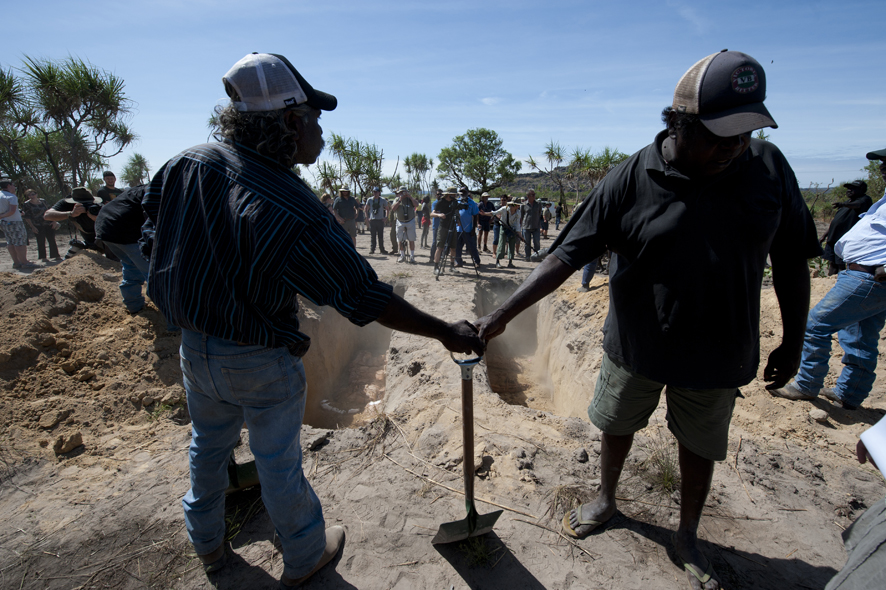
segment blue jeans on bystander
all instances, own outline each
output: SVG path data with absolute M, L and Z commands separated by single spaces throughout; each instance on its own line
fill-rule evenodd
M 523 235 L 525 243 L 524 247 L 525 249 L 525 258 L 528 262 L 533 252 L 537 252 L 540 248 L 540 237 L 541 229 L 523 229 Z
M 839 273 L 836 284 L 810 312 L 808 316 L 800 369 L 795 381 L 796 386 L 803 391 L 816 396 L 823 387 L 830 357 L 832 333 L 837 332 L 840 345 L 844 352 L 842 360 L 844 367 L 834 389 L 835 395 L 851 406 L 859 406 L 867 397 L 873 386 L 878 355 L 877 348 L 881 331 L 886 323 L 886 284 L 877 283 L 871 274 L 861 271 L 847 270 Z
M 306 399 L 306 385 L 303 363 L 285 348 L 270 348 L 254 345 L 244 345 L 189 330 L 182 330 L 181 365 L 189 412 L 192 420 L 192 438 L 189 455 L 191 488 L 182 501 L 189 538 L 198 554 L 211 553 L 223 543 L 225 531 L 225 491 L 228 485 L 227 467 L 232 450 L 238 441 L 244 421 L 248 427 L 250 448 L 254 456 L 262 489 L 262 499 L 282 545 L 284 566 L 283 574 L 293 579 L 307 574 L 319 560 L 325 548 L 325 526 L 320 502 L 303 473 L 300 434 Z
M 146 284 L 149 273 L 149 263 L 141 254 L 139 244 L 119 244 L 107 242 L 103 242 L 104 246 L 120 259 L 122 267 L 122 280 L 119 286 L 123 302 L 129 312 L 136 313 L 144 307 L 146 301 L 143 294 L 142 286 Z M 180 329 L 167 321 L 166 329 L 170 332 L 176 332 Z

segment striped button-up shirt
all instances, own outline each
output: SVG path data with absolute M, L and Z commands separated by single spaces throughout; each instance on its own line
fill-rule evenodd
M 323 206 L 306 183 L 292 171 L 244 146 L 226 143 L 207 143 L 186 150 L 165 164 L 152 179 L 142 205 L 156 227 L 149 279 L 149 295 L 170 322 L 180 327 L 239 342 L 277 348 L 309 339 L 299 331 L 297 293 L 318 305 L 329 305 L 359 327 L 379 318 L 391 298 L 392 287 L 379 281 L 373 269 L 356 251 L 349 235 Z

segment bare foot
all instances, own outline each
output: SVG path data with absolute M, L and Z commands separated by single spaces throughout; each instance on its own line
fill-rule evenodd
M 698 549 L 696 536 L 682 533 L 678 531 L 673 534 L 671 538 L 677 557 L 683 564 L 692 590 L 719 590 L 721 587 L 711 563 Z
M 570 527 L 577 538 L 584 538 L 594 530 L 601 524 L 610 519 L 616 512 L 616 503 L 607 499 L 601 495 L 591 502 L 586 504 L 582 504 L 578 509 L 571 510 L 568 514 L 568 519 Z M 568 529 L 566 532 L 571 533 Z

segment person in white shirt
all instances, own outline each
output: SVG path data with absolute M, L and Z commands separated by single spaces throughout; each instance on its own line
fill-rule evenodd
M 37 265 L 27 260 L 27 231 L 20 212 L 15 183 L 9 179 L 2 179 L 0 183 L 0 218 L 0 225 L 6 237 L 8 250 L 13 261 L 13 269 L 27 269 L 36 268 Z
M 501 266 L 500 261 L 504 256 L 506 248 L 508 249 L 508 268 L 515 268 L 513 262 L 516 246 L 520 231 L 522 230 L 521 221 L 520 203 L 512 202 L 491 213 L 500 219 L 501 223 L 499 239 L 495 265 L 499 269 Z
M 793 382 L 780 389 L 769 390 L 772 395 L 793 400 L 813 400 L 820 394 L 848 410 L 856 410 L 867 397 L 873 387 L 880 334 L 886 324 L 886 226 L 886 195 L 883 195 L 834 246 L 834 252 L 846 263 L 846 270 L 840 272 L 836 284 L 810 312 L 807 321 L 800 369 Z M 844 367 L 834 388 L 824 388 L 824 379 L 828 372 L 832 339 L 836 331 L 843 353 L 842 362 Z M 886 149 L 868 153 L 868 159 L 880 159 L 880 172 L 886 180 Z

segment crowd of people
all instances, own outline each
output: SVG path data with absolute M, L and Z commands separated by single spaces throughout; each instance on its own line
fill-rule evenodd
M 393 188 L 393 198 L 382 198 L 380 187 L 371 188 L 371 197 L 364 199 L 352 197 L 350 188 L 341 187 L 335 200 L 326 192 L 321 197 L 321 202 L 350 236 L 354 246 L 358 245 L 358 235 L 369 234 L 369 254 L 395 255 L 398 263 L 423 263 L 439 265 L 444 250 L 452 269 L 465 267 L 465 258 L 469 256 L 472 267 L 478 270 L 483 267 L 481 255 L 488 254 L 494 258 L 494 266 L 500 268 L 502 260 L 507 256 L 507 267 L 514 268 L 513 259 L 518 256 L 530 262 L 532 253 L 540 252 L 541 240 L 547 240 L 550 223 L 556 218 L 555 230 L 568 213 L 568 206 L 538 201 L 534 189 L 529 189 L 523 199 L 504 193 L 494 199 L 485 191 L 476 199 L 466 186 L 437 189 L 434 195 L 423 195 L 420 201 L 405 187 Z M 415 242 L 418 238 L 420 249 L 430 250 L 426 260 L 418 261 Z M 384 227 L 389 228 L 387 249 Z
M 448 187 L 420 200 L 401 186 L 389 202 L 376 187 L 365 201 L 354 199 L 346 187 L 319 199 L 291 168 L 315 163 L 323 148 L 320 114 L 338 107 L 335 96 L 314 89 L 283 55 L 254 53 L 238 61 L 222 78 L 230 103 L 217 108 L 218 141 L 190 147 L 164 164 L 140 194 L 122 195 L 109 206 L 83 186 L 42 214 L 46 222 L 75 221 L 86 245 L 120 257 L 126 271 L 121 288 L 127 307 L 143 305 L 140 282 L 148 278 L 148 293 L 171 324 L 182 329 L 181 365 L 192 425 L 190 455 L 191 487 L 182 501 L 188 535 L 207 574 L 222 569 L 226 561 L 224 503 L 227 464 L 244 422 L 248 426 L 264 502 L 283 551 L 282 588 L 297 586 L 327 564 L 341 549 L 346 535 L 340 525 L 326 529 L 320 502 L 303 473 L 300 439 L 306 392 L 303 358 L 311 339 L 299 330 L 297 294 L 332 308 L 359 327 L 376 321 L 389 328 L 439 340 L 448 351 L 478 354 L 520 314 L 610 250 L 610 308 L 604 331 L 604 357 L 587 416 L 602 433 L 599 496 L 561 516 L 564 534 L 584 539 L 616 516 L 617 485 L 636 432 L 645 427 L 664 393 L 668 426 L 678 442 L 681 479 L 679 523 L 670 540 L 693 589 L 715 590 L 722 587 L 711 562 L 700 550 L 697 533 L 717 462 L 725 460 L 731 419 L 740 389 L 756 378 L 760 357 L 760 296 L 768 256 L 783 326 L 782 343 L 770 353 L 762 375 L 772 396 L 801 402 L 823 395 L 853 412 L 873 387 L 879 337 L 886 322 L 886 198 L 871 206 L 860 184 L 854 183 L 835 230 L 820 238 L 789 163 L 773 143 L 751 137 L 751 131 L 777 125 L 765 105 L 766 79 L 762 65 L 744 53 L 724 50 L 701 59 L 684 74 L 662 116 L 665 129 L 598 183 L 545 253 L 539 252 L 553 218 L 556 229 L 569 212 L 542 205 L 532 189 L 520 200 L 503 194 L 496 206 L 485 193 L 476 202 L 467 187 Z M 465 266 L 465 249 L 475 269 L 481 267 L 481 253 L 495 255 L 495 266 L 537 253 L 540 264 L 499 308 L 479 320 L 447 322 L 418 310 L 382 281 L 356 246 L 368 223 L 370 253 L 395 254 L 402 263 L 416 263 L 416 235 L 437 268 Z M 847 531 L 848 565 L 827 588 L 871 588 L 886 572 L 886 505 L 881 500 Z M 832 291 L 810 312 L 810 275 L 807 260 L 822 255 L 821 241 L 830 247 L 839 277 Z M 6 206 L 0 214 L 14 260 L 24 269 L 24 221 L 13 202 L 15 183 L 2 181 Z M 844 350 L 844 368 L 835 389 L 823 389 L 834 331 Z M 132 246 L 137 234 L 117 231 L 123 223 L 137 225 L 146 218 L 142 249 Z M 867 153 L 886 178 L 886 149 Z M 871 460 L 871 452 L 859 441 L 859 461 Z
M 84 249 L 92 249 L 104 252 L 113 260 L 119 260 L 114 254 L 108 251 L 95 238 L 95 221 L 101 208 L 122 193 L 123 189 L 116 188 L 116 175 L 111 171 L 105 171 L 103 175 L 104 185 L 94 195 L 88 187 L 64 188 L 64 196 L 51 206 L 30 187 L 23 192 L 24 200 L 19 201 L 16 183 L 10 179 L 0 179 L 0 227 L 6 238 L 8 250 L 15 270 L 32 270 L 42 266 L 27 259 L 27 249 L 29 242 L 28 229 L 37 243 L 38 259 L 45 265 L 67 259 Z M 80 237 L 70 239 L 64 258 L 60 255 L 56 232 L 63 221 L 69 221 L 73 229 Z

